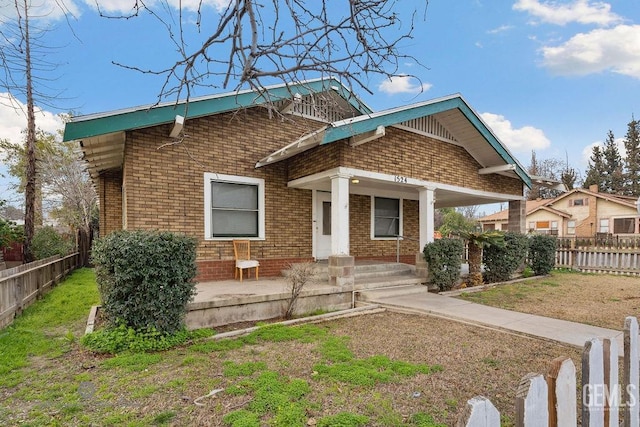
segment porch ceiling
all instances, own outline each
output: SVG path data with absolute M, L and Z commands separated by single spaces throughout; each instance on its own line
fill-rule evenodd
M 406 183 L 399 183 L 393 182 L 393 177 L 380 174 L 372 174 L 366 171 L 348 170 L 341 168 L 341 173 L 346 173 L 350 178 L 349 194 L 397 198 L 412 200 L 419 200 L 419 194 L 418 190 L 425 187 L 435 188 L 435 208 L 469 206 L 496 203 L 502 203 L 522 198 L 518 196 L 473 190 L 447 185 L 410 180 Z M 335 170 L 289 182 L 289 187 L 293 188 L 331 192 L 331 176 L 337 175 Z

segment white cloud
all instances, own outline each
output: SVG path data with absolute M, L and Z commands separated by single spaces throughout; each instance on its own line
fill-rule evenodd
M 498 27 L 487 31 L 488 34 L 497 34 L 509 31 L 513 29 L 515 27 L 511 25 L 503 25 Z
M 378 87 L 381 92 L 393 95 L 402 93 L 417 94 L 421 92 L 428 91 L 433 85 L 426 83 L 421 83 L 414 77 L 403 75 L 395 76 L 383 81 Z
M 559 25 L 565 25 L 569 23 L 576 22 L 582 24 L 591 24 L 601 26 L 609 26 L 622 22 L 622 18 L 611 11 L 611 5 L 604 2 L 584 0 L 576 0 L 572 3 L 568 4 L 560 4 L 554 1 L 528 0 L 518 0 L 513 7 L 514 10 L 526 12 L 544 22 Z
M 23 139 L 22 131 L 26 128 L 26 105 L 14 98 L 9 93 L 0 93 L 0 139 L 7 139 L 13 143 L 22 143 Z M 60 117 L 53 113 L 37 108 L 35 109 L 36 123 L 37 127 L 42 130 L 57 135 L 58 130 L 62 129 L 64 125 Z
M 41 20 L 54 21 L 62 19 L 67 15 L 72 15 L 79 18 L 80 10 L 77 4 L 72 0 L 66 0 L 62 2 L 55 0 L 41 0 L 34 2 L 29 2 L 29 12 L 31 20 Z M 13 21 L 17 16 L 14 0 L 0 0 L 0 24 L 9 21 Z
M 507 147 L 511 151 L 515 153 L 529 153 L 533 150 L 541 150 L 549 147 L 551 143 L 544 134 L 545 133 L 541 130 L 531 126 L 526 126 L 519 128 L 514 128 L 511 122 L 501 115 L 490 113 L 483 113 L 479 115 L 489 127 L 493 130 L 496 135 Z
M 208 6 L 213 8 L 217 11 L 221 11 L 225 9 L 229 6 L 231 0 L 167 0 L 167 2 L 173 9 L 178 10 L 180 7 L 184 10 L 194 12 Z M 85 0 L 86 4 L 95 9 L 99 7 L 104 12 L 111 14 L 129 14 L 134 12 L 135 0 L 97 0 L 98 6 L 95 0 Z M 145 5 L 150 8 L 157 6 L 163 7 L 160 0 L 150 0 L 145 2 Z
M 542 48 L 543 65 L 555 73 L 562 75 L 583 75 L 601 72 L 606 70 L 640 79 L 640 25 L 620 25 L 610 29 L 597 29 L 591 32 L 578 34 L 559 46 Z

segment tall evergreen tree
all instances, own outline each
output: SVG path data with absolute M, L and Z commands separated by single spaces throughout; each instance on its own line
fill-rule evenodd
M 625 181 L 624 177 L 623 162 L 617 146 L 615 142 L 615 138 L 613 132 L 609 130 L 602 154 L 603 152 L 604 168 L 604 186 L 603 191 L 614 194 L 624 194 Z
M 626 152 L 625 167 L 625 193 L 634 196 L 640 196 L 640 121 L 636 120 L 632 116 L 632 120 L 628 123 L 628 127 L 624 142 Z
M 583 188 L 588 189 L 592 185 L 597 185 L 599 189 L 603 189 L 604 162 L 602 149 L 599 145 L 595 145 L 592 149 L 592 153 L 589 160 L 585 179 L 583 183 Z

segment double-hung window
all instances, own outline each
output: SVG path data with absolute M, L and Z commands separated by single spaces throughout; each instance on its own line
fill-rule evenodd
M 401 199 L 377 197 L 372 197 L 373 208 L 372 211 L 372 238 L 395 238 L 402 233 L 401 220 L 402 218 Z
M 224 175 L 219 174 L 205 173 L 205 239 L 220 239 L 247 238 L 264 239 L 264 179 Z

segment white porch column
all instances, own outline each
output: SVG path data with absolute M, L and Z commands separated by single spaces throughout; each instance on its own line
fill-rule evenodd
M 349 184 L 350 176 L 345 174 L 338 174 L 331 177 L 331 255 L 349 255 L 349 242 L 350 238 L 349 233 Z
M 423 187 L 418 190 L 419 192 L 419 234 L 420 250 L 422 250 L 427 243 L 433 242 L 434 238 L 434 215 L 435 189 L 428 187 Z

